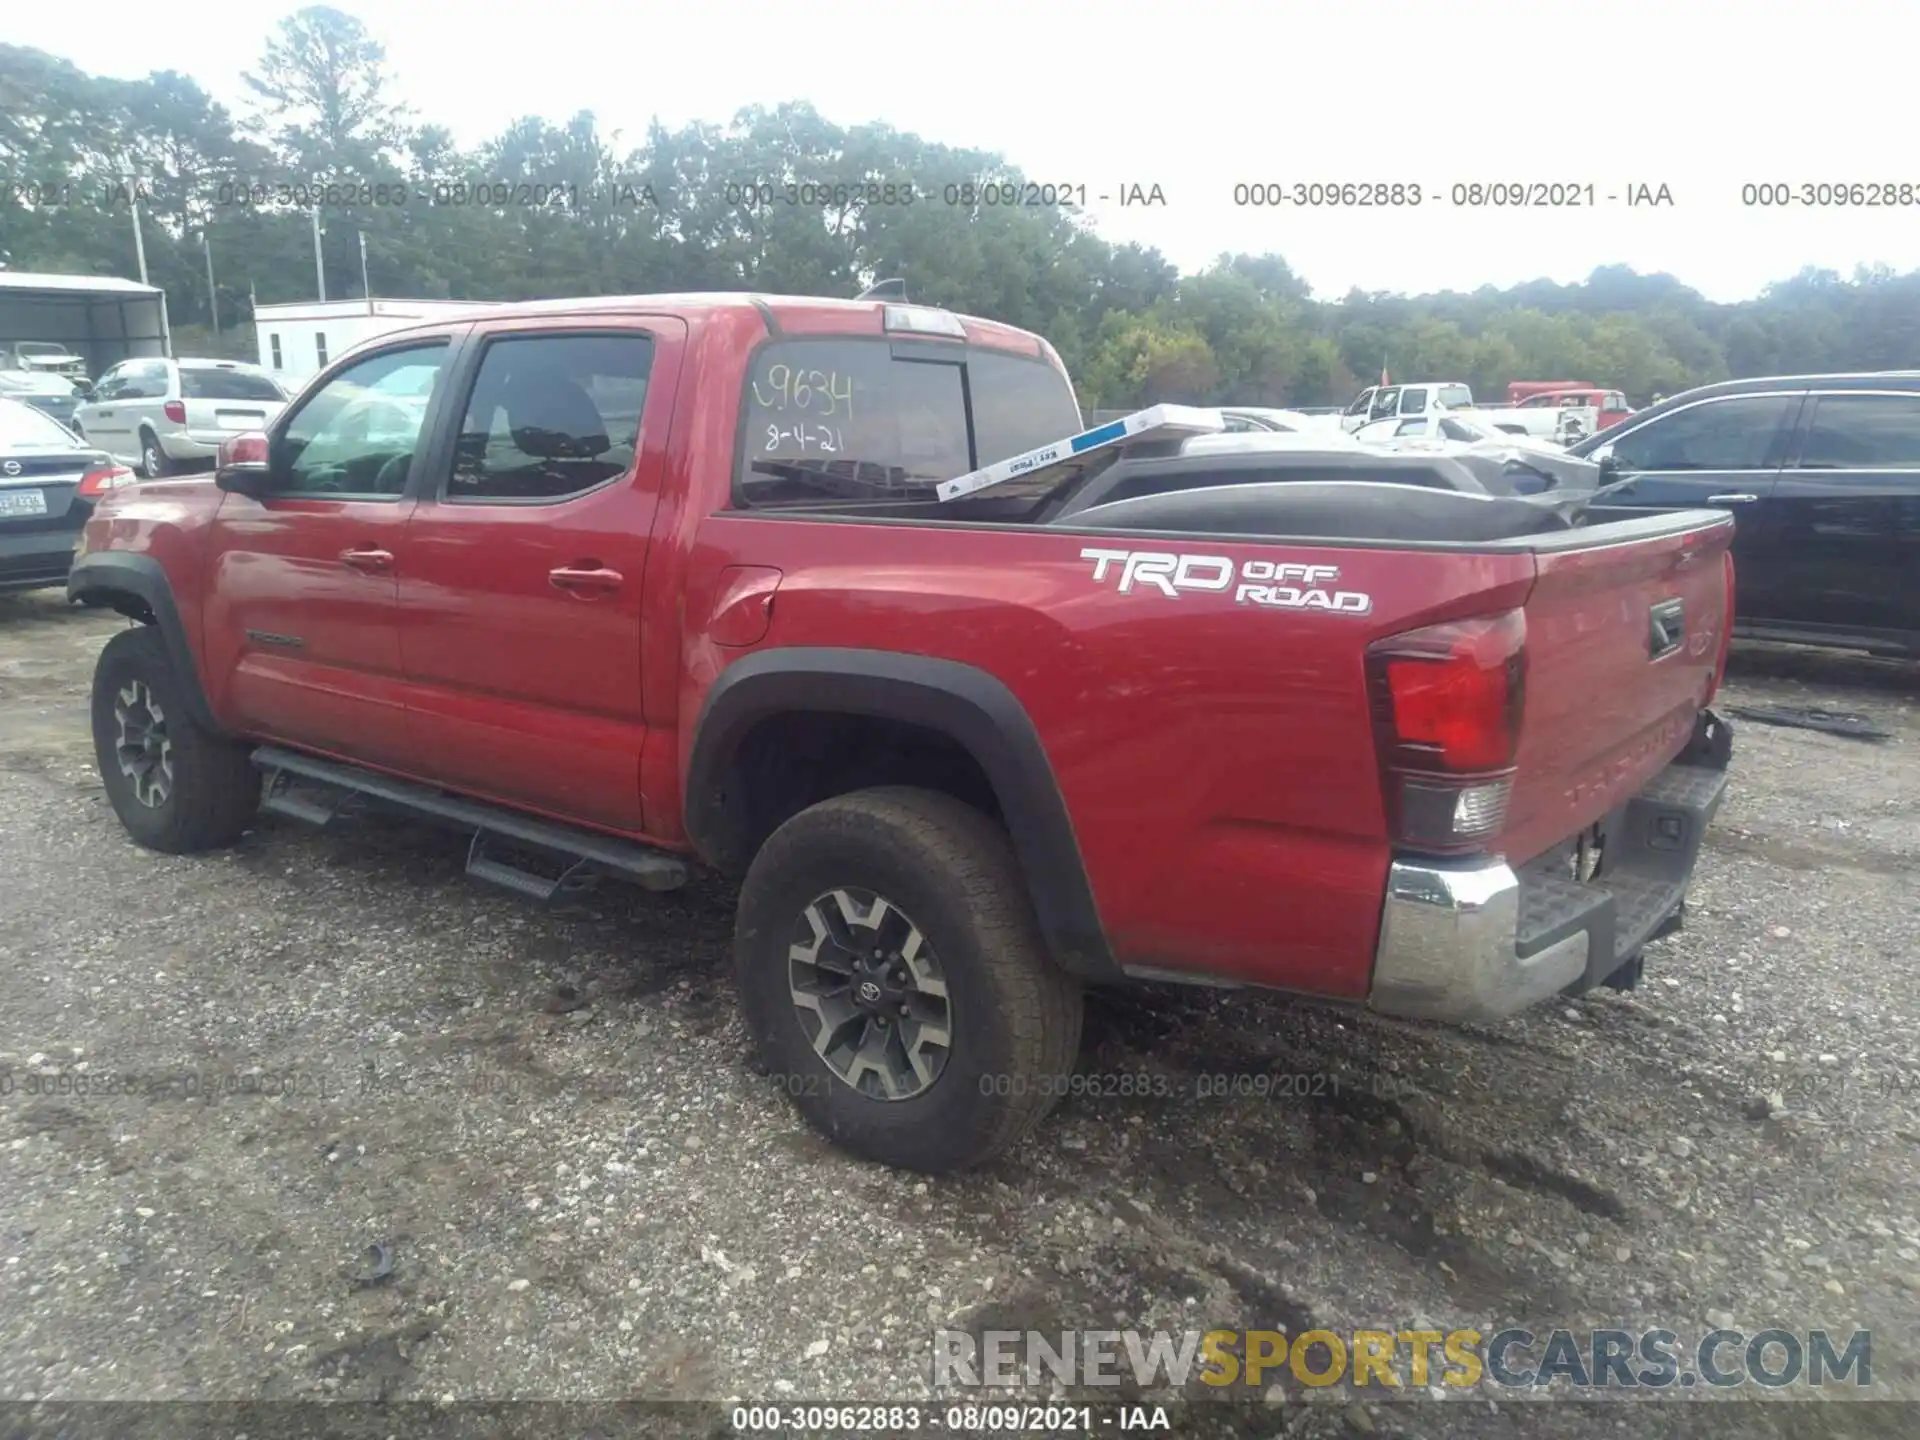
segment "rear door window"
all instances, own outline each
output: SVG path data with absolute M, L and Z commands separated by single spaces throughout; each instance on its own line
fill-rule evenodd
M 974 347 L 951 347 L 952 360 L 919 346 L 896 348 L 886 340 L 837 338 L 777 341 L 760 349 L 753 362 L 744 401 L 745 422 L 735 500 L 744 507 L 871 502 L 937 502 L 933 489 L 941 482 L 1075 433 L 1082 427 L 1078 405 L 1064 376 L 1049 363 Z
M 545 334 L 493 340 L 485 351 L 459 433 L 453 470 L 444 492 L 448 501 L 551 501 L 575 496 L 628 473 L 634 466 L 653 352 L 653 337 L 641 332 L 622 334 Z
M 1801 469 L 1920 469 L 1920 395 L 1839 394 L 1820 396 L 1802 447 L 1799 465 Z
M 1779 440 L 1785 424 L 1799 403 L 1799 395 L 1760 395 L 1711 400 L 1662 416 L 1621 437 L 1611 448 L 1620 468 L 1630 471 L 1749 471 L 1770 469 L 1778 464 Z

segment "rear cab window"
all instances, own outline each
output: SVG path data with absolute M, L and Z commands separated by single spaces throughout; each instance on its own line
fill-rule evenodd
M 754 355 L 743 400 L 743 432 L 733 492 L 736 508 L 843 507 L 877 503 L 938 505 L 934 487 L 943 482 L 1081 430 L 1078 403 L 1064 374 L 1044 359 L 973 345 L 939 345 L 860 337 L 810 337 L 771 341 Z

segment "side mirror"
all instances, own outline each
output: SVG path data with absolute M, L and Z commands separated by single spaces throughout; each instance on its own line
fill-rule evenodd
M 224 440 L 219 448 L 215 471 L 215 484 L 220 490 L 257 499 L 263 498 L 270 490 L 269 443 L 265 433 L 249 432 Z

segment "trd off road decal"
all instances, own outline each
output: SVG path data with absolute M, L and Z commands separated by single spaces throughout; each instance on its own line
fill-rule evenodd
M 1183 592 L 1232 592 L 1236 603 L 1294 610 L 1314 610 L 1366 616 L 1372 610 L 1369 594 L 1335 588 L 1341 572 L 1335 566 L 1276 563 L 1268 560 L 1248 560 L 1237 566 L 1229 557 L 1091 548 L 1080 551 L 1080 558 L 1094 562 L 1092 578 L 1096 582 L 1116 581 L 1120 594 L 1144 587 L 1176 599 Z

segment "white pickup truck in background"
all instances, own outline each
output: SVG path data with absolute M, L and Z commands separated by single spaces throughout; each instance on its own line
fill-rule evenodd
M 1566 444 L 1597 430 L 1600 411 L 1596 406 L 1568 407 L 1529 403 L 1518 406 L 1476 406 L 1470 386 L 1457 382 L 1423 382 L 1414 384 L 1374 386 L 1361 391 L 1339 419 L 1340 428 L 1348 433 L 1391 419 L 1452 413 L 1494 430 Z
M 1454 446 L 1505 445 L 1524 450 L 1565 453 L 1564 445 L 1545 437 L 1496 429 L 1486 423 L 1485 412 L 1446 411 L 1426 416 L 1395 417 L 1366 424 L 1353 433 L 1352 439 L 1363 446 L 1393 450 L 1447 451 Z

